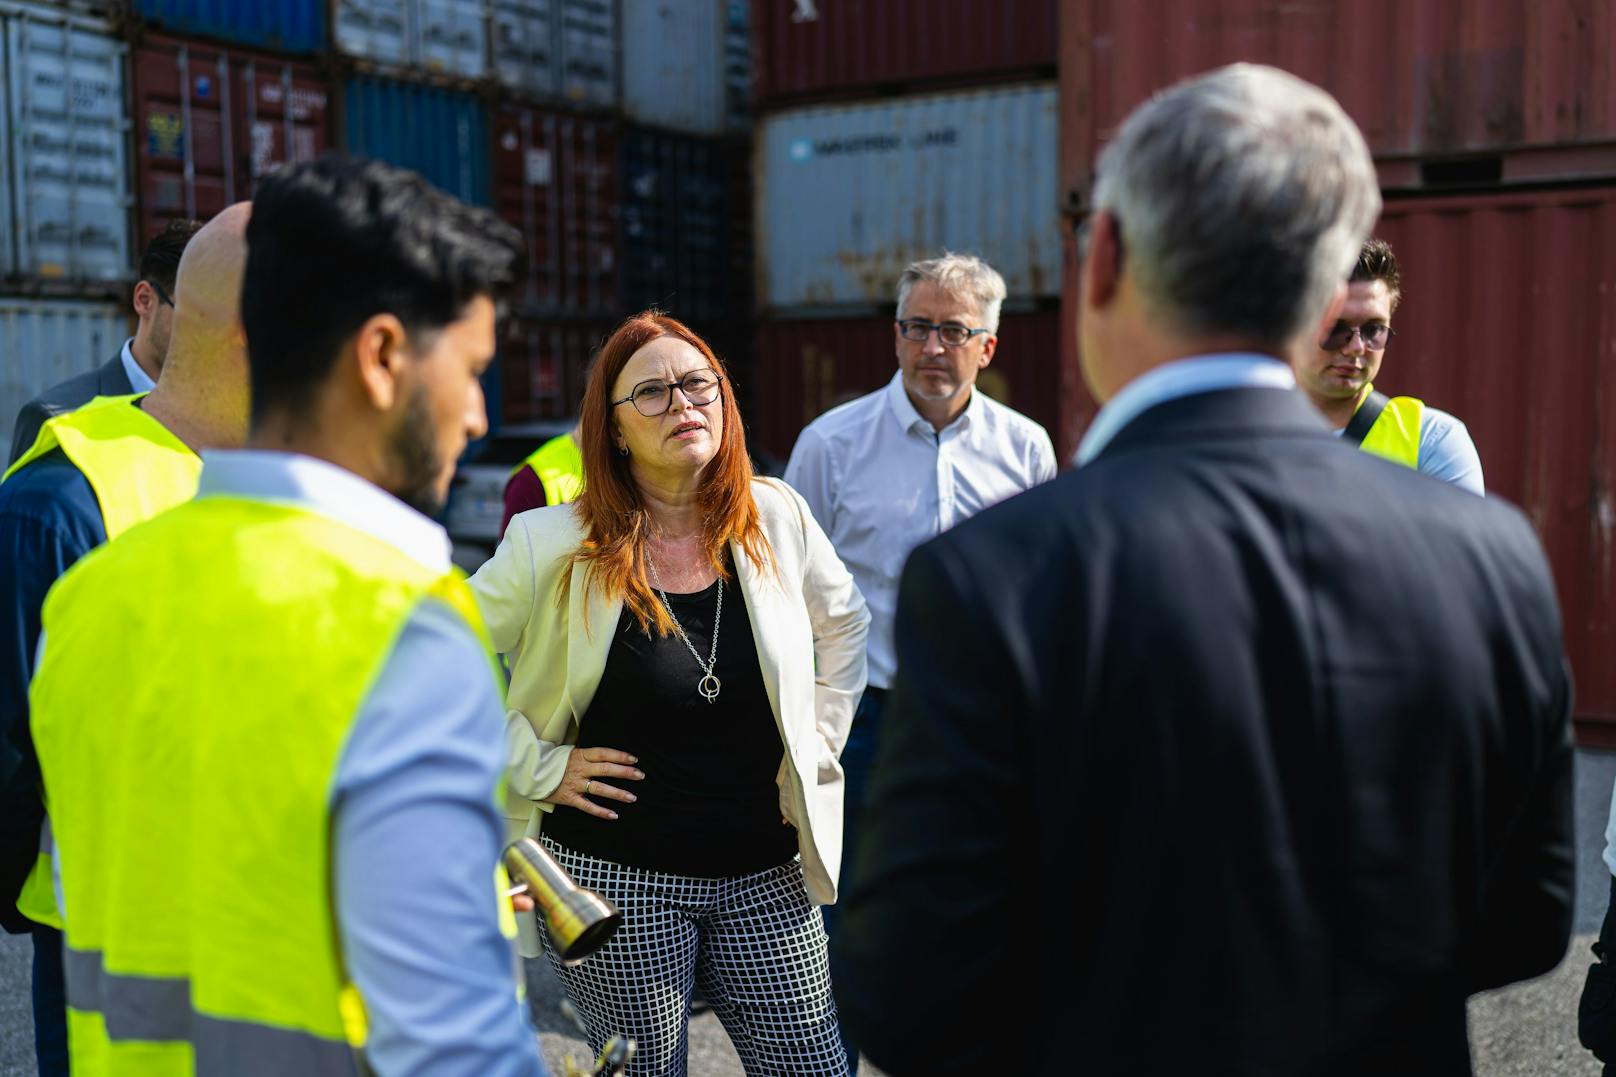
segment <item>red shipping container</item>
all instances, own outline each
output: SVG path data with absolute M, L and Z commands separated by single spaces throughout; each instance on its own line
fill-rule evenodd
M 258 180 L 283 163 L 313 159 L 332 144 L 331 93 L 313 66 L 242 49 L 150 34 L 134 53 L 133 68 L 137 185 L 142 246 L 174 217 L 208 218 L 231 203 L 250 198 Z
M 759 326 L 753 391 L 747 395 L 756 413 L 747 415 L 749 446 L 777 457 L 783 466 L 802 428 L 829 408 L 881 387 L 897 372 L 893 320 L 885 315 L 859 318 L 811 319 L 767 322 Z M 1059 398 L 1060 315 L 1056 309 L 1002 314 L 995 359 L 976 382 L 982 391 L 1055 431 Z
M 1413 395 L 1465 421 L 1480 452 L 1489 494 L 1521 505 L 1547 549 L 1561 602 L 1567 650 L 1576 676 L 1578 738 L 1585 744 L 1616 748 L 1616 588 L 1616 396 L 1616 236 L 1616 186 L 1579 190 L 1390 201 L 1375 232 L 1393 245 L 1400 263 L 1403 295 L 1377 387 L 1389 393 Z M 1062 452 L 1070 448 L 1087 417 L 1068 395 L 1070 440 L 1062 438 Z M 1063 374 L 1080 371 L 1074 331 L 1063 339 Z M 1075 289 L 1065 297 L 1072 311 Z
M 520 317 L 513 320 L 502 343 L 500 357 L 503 392 L 502 418 L 506 424 L 574 417 L 583 394 L 588 362 L 615 328 L 617 323 L 583 323 Z
M 752 5 L 755 100 L 764 104 L 870 96 L 871 90 L 934 88 L 1043 77 L 1053 71 L 1056 61 L 1056 0 L 833 0 L 763 0 Z
M 619 231 L 618 152 L 619 132 L 612 121 L 528 107 L 507 106 L 495 111 L 493 127 L 493 165 L 496 211 L 521 232 L 528 247 L 529 275 L 519 303 L 526 313 L 545 316 L 608 317 L 618 314 Z
M 1062 183 L 1069 211 L 1087 205 L 1096 155 L 1128 113 L 1153 93 L 1187 76 L 1236 61 L 1260 62 L 1287 69 L 1332 92 L 1362 129 L 1388 186 L 1402 188 L 1616 176 L 1616 7 L 1603 0 L 1570 0 L 1554 4 L 1504 0 L 1316 0 L 1304 4 L 1267 0 L 1070 0 L 1061 7 Z

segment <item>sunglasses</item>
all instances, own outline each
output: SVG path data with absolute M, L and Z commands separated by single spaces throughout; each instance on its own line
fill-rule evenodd
M 1376 322 L 1367 323 L 1361 326 L 1352 326 L 1342 322 L 1338 322 L 1321 342 L 1321 349 L 1328 351 L 1338 351 L 1347 347 L 1355 334 L 1359 336 L 1367 350 L 1382 350 L 1395 333 L 1388 324 Z

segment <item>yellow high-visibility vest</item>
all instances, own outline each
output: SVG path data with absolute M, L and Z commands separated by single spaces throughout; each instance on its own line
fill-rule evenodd
M 136 404 L 139 395 L 97 398 L 80 408 L 54 417 L 44 423 L 33 445 L 5 472 L 4 480 L 58 447 L 87 479 L 97 499 L 109 542 L 130 528 L 195 496 L 202 462 L 194 452 Z M 35 922 L 60 929 L 50 868 L 51 829 L 48 819 L 41 837 L 41 851 L 17 898 L 17 910 Z
M 1411 468 L 1417 468 L 1424 407 L 1423 401 L 1413 397 L 1399 396 L 1390 398 L 1359 446 L 1362 450 Z M 1368 399 L 1374 388 L 1371 384 L 1365 389 L 1364 400 Z
M 69 1039 L 74 1077 L 191 1075 L 352 1074 L 367 1034 L 364 1004 L 343 968 L 333 888 L 331 791 L 350 730 L 408 618 L 424 600 L 439 599 L 457 611 L 487 647 L 487 638 L 462 573 L 439 574 L 380 539 L 296 505 L 212 495 L 189 502 L 87 556 L 64 575 L 45 601 L 45 650 L 31 690 L 32 727 L 51 812 L 65 928 Z M 507 898 L 491 892 L 505 929 L 515 935 Z
M 583 490 L 585 478 L 581 452 L 577 443 L 569 433 L 550 439 L 513 470 L 513 475 L 523 467 L 531 467 L 543 485 L 547 505 L 554 505 L 575 501 Z

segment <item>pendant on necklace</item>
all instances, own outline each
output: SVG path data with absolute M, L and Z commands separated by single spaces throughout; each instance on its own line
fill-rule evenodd
M 698 683 L 698 692 L 710 703 L 715 702 L 721 690 L 721 683 L 719 679 L 709 672 Z

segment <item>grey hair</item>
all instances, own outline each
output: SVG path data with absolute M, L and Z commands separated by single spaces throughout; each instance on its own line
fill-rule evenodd
M 982 327 L 993 333 L 997 332 L 1002 304 L 1008 292 L 1002 276 L 987 263 L 976 256 L 945 251 L 940 257 L 913 262 L 902 271 L 897 288 L 897 313 L 902 318 L 913 285 L 923 281 L 931 282 L 948 295 L 974 301 L 982 321 Z
M 1275 346 L 1284 346 L 1315 323 L 1354 263 L 1381 207 L 1376 174 L 1362 135 L 1331 95 L 1299 78 L 1271 67 L 1236 63 L 1171 87 L 1132 112 L 1100 158 L 1093 200 L 1095 209 L 1109 212 L 1119 225 L 1124 259 L 1148 315 L 1181 334 L 1227 333 Z

